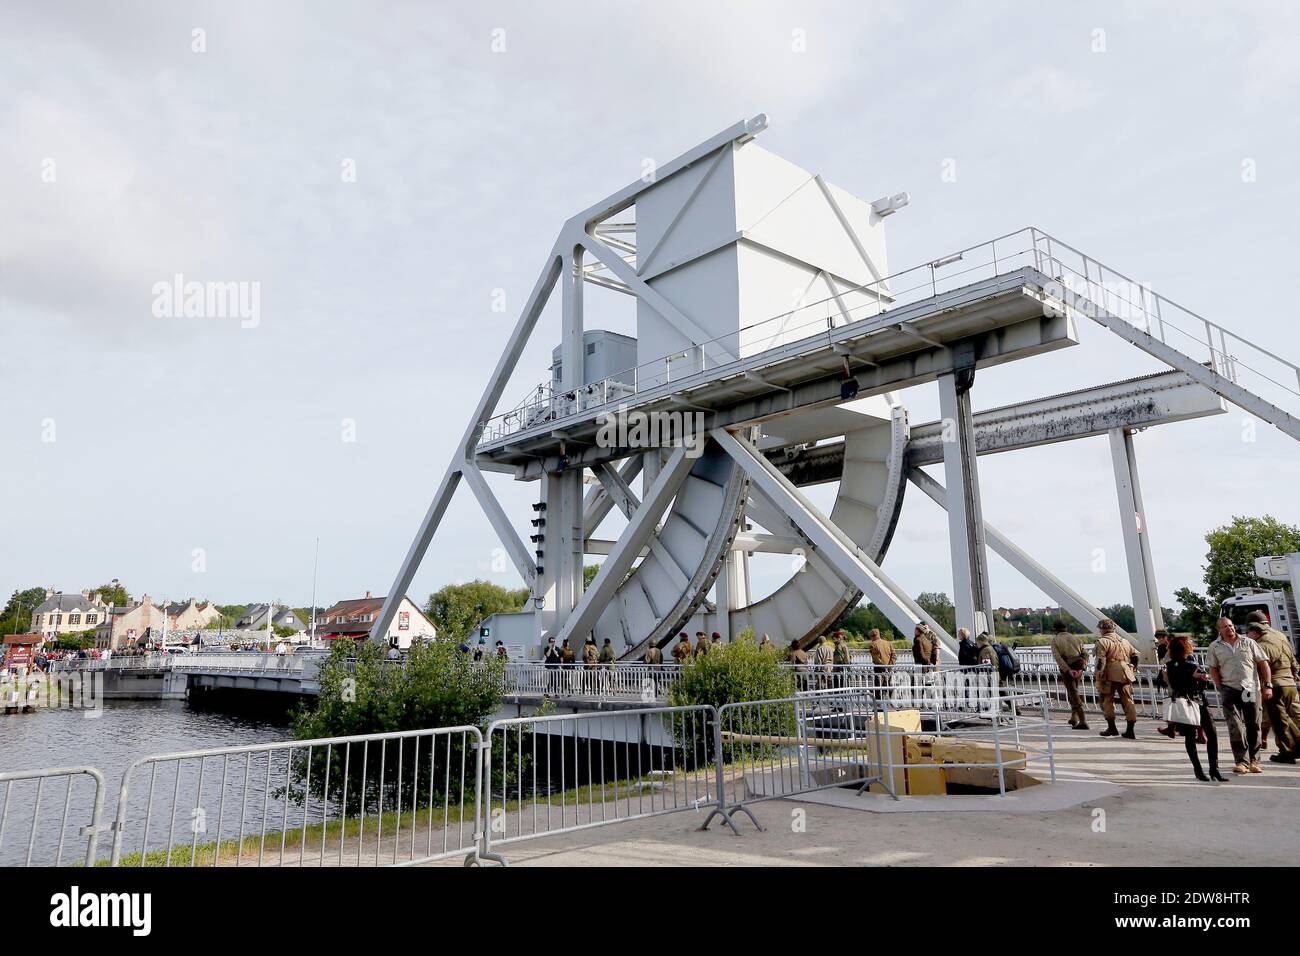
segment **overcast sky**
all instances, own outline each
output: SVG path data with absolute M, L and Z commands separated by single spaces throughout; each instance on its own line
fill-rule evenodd
M 314 540 L 320 538 L 319 602 L 386 591 L 559 227 L 572 214 L 637 178 L 647 157 L 661 162 L 748 115 L 769 114 L 763 145 L 867 200 L 906 190 L 912 205 L 888 221 L 890 266 L 897 270 L 1033 223 L 1168 296 L 1295 361 L 1300 358 L 1300 323 L 1295 314 L 1300 94 L 1300 16 L 1294 3 L 700 4 L 317 4 L 6 3 L 0 22 L 0 594 L 40 584 L 74 591 L 118 576 L 138 596 L 310 602 Z M 1243 513 L 1300 522 L 1300 448 L 1269 425 L 1251 431 L 1237 411 L 1136 436 L 1161 596 L 1200 582 L 1205 531 Z M 1099 438 L 980 460 L 987 518 L 1099 605 L 1130 601 L 1107 441 Z M 1091 325 L 1075 348 L 980 375 L 973 397 L 978 409 L 1157 370 L 1155 362 Z M 492 574 L 493 533 L 466 491 L 455 501 L 411 591 L 418 601 L 446 581 L 483 576 L 516 586 L 514 572 Z M 951 590 L 944 515 L 913 491 L 884 566 L 908 591 Z M 258 283 L 259 319 L 157 317 L 155 284 L 173 278 Z M 544 378 L 559 324 L 552 311 L 525 356 L 507 400 Z M 994 603 L 1042 605 L 1042 594 L 993 557 Z M 491 476 L 521 526 L 536 489 Z M 936 417 L 934 388 L 904 394 L 916 422 Z M 500 289 L 509 311 L 492 311 Z

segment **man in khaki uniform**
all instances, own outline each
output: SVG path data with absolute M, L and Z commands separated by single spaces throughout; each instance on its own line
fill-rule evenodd
M 1264 702 L 1264 709 L 1275 735 L 1278 751 L 1269 758 L 1271 762 L 1297 763 L 1297 750 L 1300 745 L 1300 730 L 1291 714 L 1297 694 L 1298 663 L 1290 643 L 1284 635 L 1264 623 L 1252 621 L 1247 627 L 1247 632 L 1261 648 L 1268 659 L 1274 694 Z
M 868 649 L 873 665 L 880 666 L 892 666 L 897 662 L 896 650 L 892 642 L 884 639 L 879 630 L 874 628 L 869 631 Z
M 916 625 L 912 650 L 914 662 L 920 664 L 937 665 L 939 661 L 939 642 L 930 631 L 927 625 L 923 624 Z
M 1086 654 L 1082 638 L 1069 632 L 1068 627 L 1063 620 L 1057 619 L 1054 624 L 1054 633 L 1051 644 L 1053 657 L 1060 671 L 1060 678 L 1066 692 L 1071 711 L 1069 723 L 1073 730 L 1089 730 L 1086 720 L 1079 691 L 1079 682 L 1086 668 Z
M 710 642 L 707 635 L 703 631 L 699 631 L 696 636 L 697 638 L 693 654 L 697 657 L 702 657 L 707 656 L 710 650 Z
M 1113 621 L 1104 618 L 1099 624 L 1099 635 L 1095 649 L 1096 662 L 1095 681 L 1102 704 L 1103 714 L 1107 722 L 1107 728 L 1099 734 L 1105 737 L 1122 735 L 1116 728 L 1114 695 L 1118 692 L 1127 724 L 1122 736 L 1127 739 L 1136 739 L 1135 728 L 1137 717 L 1131 687 L 1135 674 L 1133 663 L 1137 658 L 1137 652 L 1131 643 L 1116 634 L 1116 626 Z
M 691 646 L 688 635 L 682 631 L 679 636 L 679 640 L 672 650 L 672 655 L 675 662 L 679 665 L 684 664 L 691 656 Z
M 830 686 L 831 676 L 833 672 L 834 650 L 828 636 L 824 634 L 819 637 L 818 642 L 813 654 L 813 662 L 818 675 L 818 686 L 824 689 Z

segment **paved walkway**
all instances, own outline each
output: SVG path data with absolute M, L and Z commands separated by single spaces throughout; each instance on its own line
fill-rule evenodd
M 1171 741 L 1155 733 L 1156 722 L 1140 721 L 1135 742 L 1070 731 L 1063 723 L 1054 726 L 1060 779 L 1093 783 L 1091 793 L 1108 792 L 1067 808 L 1010 812 L 871 812 L 812 801 L 773 801 L 753 808 L 767 831 L 759 833 L 742 817 L 740 838 L 715 823 L 710 832 L 694 832 L 704 813 L 689 812 L 533 840 L 502 848 L 512 866 L 940 865 L 969 866 L 1028 865 L 1293 865 L 1300 860 L 1300 828 L 1292 825 L 1300 803 L 1300 767 L 1263 763 L 1265 773 L 1241 778 L 1230 773 L 1231 756 L 1221 733 L 1221 758 L 1228 784 L 1208 784 L 1195 781 L 1181 741 Z M 1117 787 L 1096 787 L 1101 780 Z

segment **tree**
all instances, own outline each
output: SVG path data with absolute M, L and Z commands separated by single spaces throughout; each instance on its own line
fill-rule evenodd
M 1182 609 L 1178 621 L 1178 629 L 1191 633 L 1198 642 L 1207 642 L 1213 634 L 1215 625 L 1219 616 L 1219 605 L 1187 587 L 1176 590 L 1175 595 Z
M 480 621 L 492 614 L 519 611 L 524 607 L 530 596 L 528 588 L 511 590 L 487 581 L 475 580 L 467 583 L 447 585 L 430 596 L 426 609 L 440 636 L 462 641 Z
M 600 569 L 600 564 L 584 565 L 583 573 L 584 579 L 584 590 L 589 587 Z
M 1268 515 L 1258 518 L 1234 516 L 1231 523 L 1211 530 L 1205 537 L 1209 549 L 1203 569 L 1207 594 L 1203 595 L 1187 587 L 1177 589 L 1175 595 L 1182 609 L 1179 619 L 1179 626 L 1203 641 L 1212 636 L 1222 602 L 1238 588 L 1276 589 L 1278 582 L 1259 578 L 1254 573 L 1254 562 L 1257 557 L 1300 551 L 1300 527 L 1285 524 Z
M 1277 582 L 1258 578 L 1253 571 L 1256 557 L 1300 551 L 1300 527 L 1284 524 L 1267 514 L 1260 518 L 1234 517 L 1229 525 L 1220 526 L 1207 533 L 1205 540 L 1209 546 L 1204 569 L 1204 580 L 1209 598 L 1217 605 L 1230 596 L 1236 588 L 1252 588 L 1272 589 L 1277 587 Z
M 0 634 L 25 633 L 30 631 L 33 612 L 45 600 L 46 590 L 43 586 L 14 591 L 0 616 Z
M 115 607 L 128 607 L 131 603 L 131 599 L 125 587 L 115 579 L 111 582 L 88 590 L 92 596 L 98 592 L 104 602 Z
M 954 634 L 956 625 L 955 608 L 948 596 L 942 592 L 923 592 L 916 598 L 916 603 L 923 609 L 946 631 L 950 634 Z
M 1136 616 L 1133 606 L 1126 604 L 1117 604 L 1100 608 L 1101 613 L 1112 620 L 1121 629 L 1131 634 L 1136 633 Z
M 857 637 L 865 638 L 872 629 L 878 629 L 886 640 L 894 641 L 903 637 L 881 610 L 873 602 L 855 607 L 846 613 L 837 626 Z

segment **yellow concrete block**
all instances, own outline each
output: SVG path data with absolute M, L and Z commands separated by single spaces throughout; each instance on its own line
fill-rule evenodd
M 947 791 L 945 771 L 941 769 L 930 770 L 914 768 L 918 764 L 934 764 L 933 746 L 936 739 L 933 735 L 913 734 L 904 738 L 904 750 L 908 767 L 906 774 L 907 789 L 908 795 L 945 795 Z
M 906 761 L 905 745 L 906 735 L 919 732 L 921 725 L 921 715 L 919 710 L 900 710 L 888 713 L 888 729 L 891 733 L 882 740 L 882 747 L 890 756 L 895 767 L 893 774 L 893 784 L 897 795 L 907 794 L 907 780 L 904 765 Z M 879 784 L 872 784 L 869 788 L 870 792 L 883 793 L 887 791 Z M 882 734 L 886 730 L 882 720 L 884 715 L 877 714 L 874 719 L 882 725 Z

